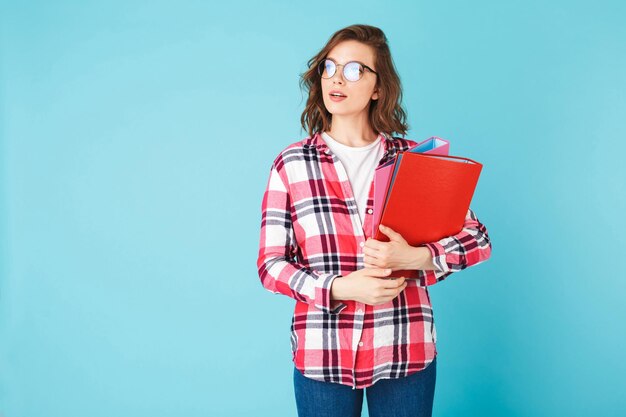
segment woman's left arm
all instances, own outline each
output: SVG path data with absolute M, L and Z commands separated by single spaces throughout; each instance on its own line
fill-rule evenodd
M 390 242 L 381 242 L 374 239 L 368 239 L 364 249 L 364 259 L 366 267 L 373 266 L 382 268 L 403 269 L 416 269 L 420 271 L 420 283 L 425 286 L 434 284 L 442 280 L 450 274 L 485 261 L 491 256 L 491 242 L 486 228 L 479 220 L 474 212 L 469 208 L 462 229 L 458 234 L 416 247 L 411 246 L 404 240 L 400 234 L 387 227 L 382 226 L 381 231 L 390 238 Z

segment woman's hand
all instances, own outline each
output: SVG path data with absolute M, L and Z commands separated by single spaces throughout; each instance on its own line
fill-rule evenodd
M 365 267 L 374 268 L 389 268 L 395 270 L 435 269 L 430 252 L 427 247 L 414 247 L 408 244 L 401 234 L 381 224 L 379 228 L 382 233 L 389 237 L 390 242 L 384 242 L 371 238 L 367 239 L 363 250 L 364 254 L 364 263 Z
M 353 300 L 370 305 L 378 305 L 386 303 L 397 297 L 400 292 L 406 288 L 407 283 L 405 278 L 384 278 L 391 273 L 391 269 L 368 268 L 364 268 L 353 272 L 345 276 L 337 278 L 333 281 L 331 288 L 331 300 Z

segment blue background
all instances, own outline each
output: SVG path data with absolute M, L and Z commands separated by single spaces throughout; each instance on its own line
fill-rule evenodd
M 385 30 L 402 81 L 412 140 L 436 135 L 451 140 L 451 152 L 485 164 L 472 206 L 492 237 L 493 251 L 490 261 L 455 274 L 431 288 L 438 334 L 439 363 L 434 416 L 617 416 L 626 413 L 625 249 L 626 8 L 621 1 L 579 1 L 379 2 L 360 0 L 337 2 L 198 2 L 1 2 L 0 127 L 0 416 L 294 416 L 295 412 L 291 374 L 289 327 L 294 300 L 263 290 L 256 271 L 261 201 L 271 162 L 283 147 L 307 136 L 298 123 L 306 99 L 298 88 L 298 76 L 334 31 L 354 23 L 370 23 Z

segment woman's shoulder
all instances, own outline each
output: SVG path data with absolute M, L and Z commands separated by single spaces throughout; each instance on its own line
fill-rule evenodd
M 307 136 L 294 142 L 290 143 L 282 148 L 273 160 L 273 166 L 282 166 L 287 163 L 291 163 L 306 160 L 308 155 L 312 152 L 316 151 L 320 144 L 320 139 L 317 133 L 313 135 Z
M 407 149 L 414 146 L 418 144 L 418 142 L 408 138 L 396 136 L 388 135 L 389 138 L 393 141 L 397 143 L 398 147 L 402 148 Z
M 419 143 L 413 140 L 404 137 L 396 136 L 389 135 L 385 136 L 390 140 L 391 146 L 394 150 L 398 152 L 405 151 L 417 145 Z

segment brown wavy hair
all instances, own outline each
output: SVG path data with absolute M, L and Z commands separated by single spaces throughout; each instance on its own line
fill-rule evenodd
M 369 114 L 369 122 L 372 128 L 376 133 L 383 132 L 390 134 L 396 133 L 405 136 L 409 126 L 406 121 L 406 113 L 402 106 L 402 94 L 401 81 L 396 71 L 384 31 L 371 25 L 355 24 L 339 30 L 332 35 L 324 47 L 314 56 L 307 61 L 308 70 L 300 75 L 300 84 L 301 90 L 308 91 L 308 97 L 306 105 L 301 117 L 302 128 L 311 136 L 317 131 L 326 131 L 330 129 L 332 115 L 327 110 L 323 101 L 321 83 L 321 76 L 317 70 L 317 66 L 338 43 L 348 40 L 355 40 L 372 47 L 375 52 L 375 69 L 378 74 L 376 78 L 376 86 L 379 92 L 379 99 L 370 101 Z

